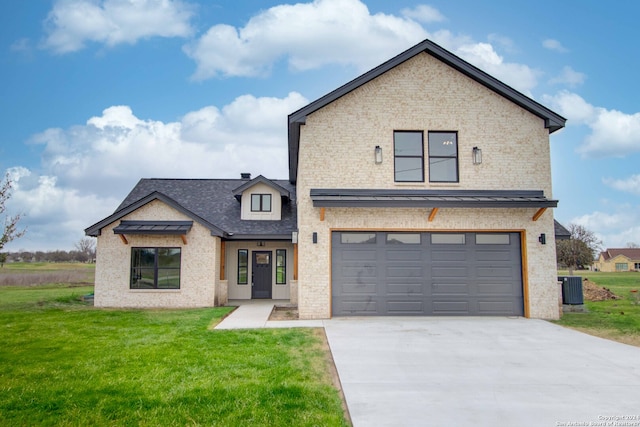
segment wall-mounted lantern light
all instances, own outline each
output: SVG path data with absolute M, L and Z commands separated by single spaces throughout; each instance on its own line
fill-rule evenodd
M 298 231 L 293 231 L 292 234 L 292 242 L 293 244 L 297 244 L 298 242 Z
M 539 241 L 542 245 L 546 245 L 546 237 L 545 233 L 541 233 L 539 237 Z
M 375 157 L 375 163 L 377 164 L 381 164 L 382 162 L 382 149 L 380 146 L 376 146 L 374 151 Z
M 473 154 L 473 164 L 481 164 L 482 162 L 482 151 L 479 147 L 475 146 L 477 147 L 473 147 L 472 156 Z

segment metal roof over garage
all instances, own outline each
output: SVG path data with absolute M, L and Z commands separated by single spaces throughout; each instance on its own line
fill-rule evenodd
M 311 189 L 310 194 L 314 207 L 391 207 L 458 208 L 541 208 L 557 207 L 558 201 L 546 198 L 543 191 L 481 190 L 405 190 L 383 189 Z

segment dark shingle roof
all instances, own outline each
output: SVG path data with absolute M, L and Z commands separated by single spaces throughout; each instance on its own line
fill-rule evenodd
M 555 236 L 556 240 L 563 240 L 570 239 L 571 237 L 571 233 L 560 223 L 556 220 L 554 220 L 554 226 Z
M 255 238 L 281 238 L 290 237 L 297 227 L 297 218 L 295 198 L 295 187 L 286 180 L 273 180 L 269 181 L 289 192 L 289 198 L 283 198 L 281 221 L 249 220 L 241 220 L 241 204 L 233 195 L 236 189 L 248 181 L 239 179 L 141 179 L 112 215 L 84 230 L 89 235 L 98 235 L 101 228 L 117 220 L 143 204 L 155 199 L 160 199 L 181 211 L 196 221 L 210 228 L 213 235 L 223 236 L 230 239 Z

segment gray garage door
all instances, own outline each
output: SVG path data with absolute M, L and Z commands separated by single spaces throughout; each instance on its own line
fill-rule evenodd
M 523 315 L 523 296 L 520 233 L 417 233 L 383 232 L 332 232 L 332 312 L 334 316 L 357 315 Z

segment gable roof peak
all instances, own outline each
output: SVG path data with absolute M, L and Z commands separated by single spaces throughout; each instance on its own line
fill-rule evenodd
M 289 179 L 291 183 L 296 183 L 300 130 L 300 126 L 305 124 L 307 115 L 311 114 L 401 64 L 421 53 L 425 53 L 430 55 L 535 115 L 543 119 L 545 127 L 552 133 L 564 127 L 566 119 L 558 114 L 466 61 L 428 39 L 421 42 L 340 87 L 292 113 L 288 117 L 289 167 Z
M 242 194 L 246 189 L 250 188 L 259 183 L 262 183 L 272 188 L 280 193 L 281 197 L 288 199 L 290 198 L 290 192 L 286 189 L 267 178 L 262 175 L 258 175 L 258 176 L 245 182 L 237 188 L 233 190 L 233 194 L 236 199 L 240 201 Z

